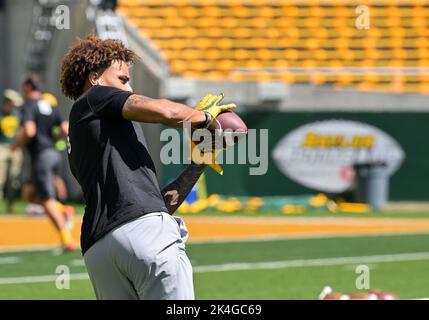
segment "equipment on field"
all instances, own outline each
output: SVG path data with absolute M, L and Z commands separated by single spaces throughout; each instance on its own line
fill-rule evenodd
M 389 292 L 383 291 L 380 289 L 374 289 L 368 292 L 372 293 L 370 294 L 374 294 L 376 295 L 378 300 L 399 300 L 398 296 L 394 294 Z
M 373 163 L 363 163 L 355 165 L 356 178 L 357 178 L 356 200 L 358 201 L 367 203 L 377 210 L 383 210 L 388 200 L 389 184 L 389 175 L 387 163 L 383 162 L 375 162 Z
M 349 295 L 340 293 L 338 292 L 334 292 L 332 288 L 328 286 L 325 286 L 319 296 L 319 300 L 400 300 L 395 294 L 388 292 L 383 291 L 380 289 L 374 289 L 367 292 L 361 292 L 353 293 Z

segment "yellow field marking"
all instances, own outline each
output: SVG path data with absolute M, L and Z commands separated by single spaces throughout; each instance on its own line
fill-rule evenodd
M 360 235 L 406 233 L 424 233 L 429 232 L 429 219 L 395 219 L 389 220 L 381 218 L 265 218 L 249 218 L 245 217 L 241 218 L 235 217 L 230 218 L 206 217 L 192 217 L 185 220 L 191 235 L 189 239 L 194 240 L 242 239 L 251 238 L 274 237 L 292 237 L 325 236 Z
M 190 241 L 210 241 L 293 237 L 336 236 L 359 235 L 414 233 L 429 233 L 429 219 L 408 219 L 397 218 L 393 219 L 379 218 L 346 218 L 331 217 L 309 218 L 275 217 L 192 217 L 184 218 L 190 233 Z M 0 217 L 0 249 L 8 249 L 24 247 L 39 247 L 60 245 L 59 237 L 50 221 L 44 217 L 11 217 Z M 75 239 L 79 240 L 81 220 L 76 223 L 74 234 Z

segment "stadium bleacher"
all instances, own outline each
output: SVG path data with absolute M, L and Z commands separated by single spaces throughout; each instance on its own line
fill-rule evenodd
M 337 88 L 350 87 L 363 90 L 429 93 L 429 73 L 420 67 L 429 67 L 429 2 L 425 1 L 317 1 L 265 1 L 255 0 L 201 1 L 121 0 L 117 12 L 127 17 L 130 23 L 138 27 L 142 35 L 150 40 L 162 53 L 169 64 L 173 76 L 209 80 L 250 80 L 262 81 L 279 80 L 289 83 L 312 83 L 318 85 L 331 85 Z M 366 4 L 370 9 L 370 29 L 359 29 L 354 25 L 357 17 L 356 6 Z M 319 72 L 320 67 L 330 68 L 332 72 Z M 300 72 L 290 72 L 291 68 Z

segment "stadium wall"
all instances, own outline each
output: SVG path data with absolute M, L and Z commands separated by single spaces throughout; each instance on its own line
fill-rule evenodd
M 295 195 L 315 193 L 320 191 L 306 188 L 287 178 L 278 168 L 272 157 L 272 151 L 277 142 L 288 133 L 300 126 L 315 121 L 330 119 L 344 119 L 358 121 L 372 125 L 382 130 L 394 138 L 401 146 L 405 153 L 405 158 L 400 169 L 390 178 L 390 200 L 429 200 L 429 164 L 426 160 L 429 156 L 427 145 L 429 113 L 413 112 L 389 112 L 385 113 L 363 112 L 257 112 L 240 113 L 249 128 L 269 128 L 269 145 L 268 150 L 269 162 L 267 174 L 259 176 L 249 176 L 249 165 L 223 165 L 225 174 L 222 178 L 211 170 L 207 170 L 207 184 L 208 192 L 229 195 L 248 195 L 252 196 L 285 195 Z
M 33 2 L 26 0 L 3 0 L 3 6 L 4 10 L 3 23 L 1 31 L 2 35 L 2 57 L 1 78 L 3 78 L 3 87 L 6 88 L 8 87 L 19 91 L 21 81 L 26 73 L 25 60 L 25 46 L 29 35 L 31 23 L 32 22 Z
M 4 0 L 0 0 L 0 42 L 2 45 L 2 47 L 6 45 L 6 36 L 7 34 L 5 30 L 6 26 L 5 1 Z M 0 60 L 2 63 L 0 71 L 0 93 L 1 91 L 2 93 L 5 88 L 5 76 L 6 78 L 5 67 L 4 62 L 6 62 L 6 50 L 2 49 L 4 50 L 0 50 Z

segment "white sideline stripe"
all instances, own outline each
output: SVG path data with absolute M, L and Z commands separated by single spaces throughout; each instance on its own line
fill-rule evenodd
M 320 239 L 343 238 L 357 238 L 378 237 L 401 236 L 416 236 L 424 234 L 428 234 L 428 232 L 426 231 L 417 232 L 413 231 L 414 232 L 403 231 L 405 232 L 392 232 L 368 234 L 357 233 L 355 234 L 314 234 L 280 235 L 251 235 L 248 237 L 235 237 L 237 238 L 229 237 L 231 238 L 226 237 L 223 239 L 207 239 L 195 240 L 189 239 L 186 244 L 201 244 L 222 243 L 245 242 L 265 242 L 270 241 L 293 240 L 311 240 Z
M 351 257 L 329 258 L 318 259 L 296 260 L 267 262 L 245 263 L 236 263 L 217 265 L 198 266 L 194 267 L 194 272 L 215 272 L 226 271 L 243 270 L 266 269 L 278 269 L 296 267 L 327 266 L 360 263 L 380 263 L 387 262 L 406 261 L 429 260 L 429 252 L 424 252 L 422 253 L 413 253 L 401 254 L 383 255 L 371 256 Z
M 20 262 L 22 258 L 11 256 L 8 257 L 0 257 L 0 265 L 9 264 L 15 264 Z
M 76 259 L 71 261 L 71 265 L 77 267 L 85 266 L 85 263 L 83 259 Z
M 319 259 L 297 260 L 276 261 L 270 262 L 240 263 L 235 263 L 215 265 L 197 266 L 193 267 L 194 273 L 216 272 L 229 271 L 265 269 L 280 269 L 296 267 L 328 266 L 360 263 L 380 263 L 391 262 L 408 261 L 429 260 L 429 252 L 422 252 L 418 253 L 413 253 L 399 254 L 352 257 L 327 258 Z M 43 275 L 39 276 L 15 277 L 8 277 L 0 278 L 0 284 L 19 284 L 28 283 L 49 282 L 53 282 L 57 279 L 57 275 Z M 70 275 L 70 280 L 84 280 L 89 279 L 88 273 L 76 273 Z
M 58 246 L 50 245 L 49 246 L 45 245 L 35 245 L 33 246 L 19 246 L 13 247 L 15 246 L 9 247 L 0 247 L 0 253 L 19 252 L 28 252 L 43 251 L 52 250 L 56 248 L 58 248 Z
M 59 275 L 43 275 L 39 276 L 32 276 L 22 277 L 0 278 L 0 285 L 5 284 L 16 284 L 33 283 L 54 282 L 55 282 L 58 276 Z M 70 280 L 84 280 L 89 279 L 89 277 L 87 273 L 78 273 L 76 274 L 70 274 Z

